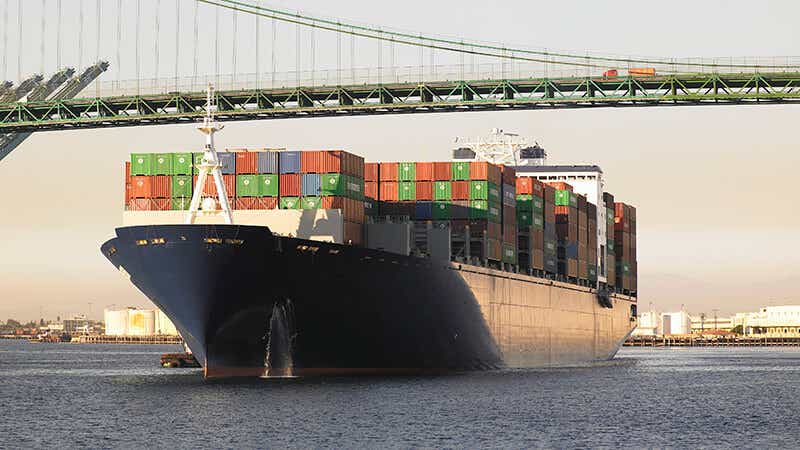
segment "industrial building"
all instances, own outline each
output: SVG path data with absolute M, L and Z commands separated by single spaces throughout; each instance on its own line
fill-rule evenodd
M 141 309 L 133 307 L 115 309 L 104 309 L 105 334 L 111 336 L 178 336 L 178 333 L 174 325 L 166 315 L 159 309 Z
M 800 337 L 800 305 L 787 305 L 783 306 L 770 306 L 761 308 L 758 312 L 738 313 L 732 317 L 732 327 L 741 327 L 742 333 L 748 336 L 767 337 Z

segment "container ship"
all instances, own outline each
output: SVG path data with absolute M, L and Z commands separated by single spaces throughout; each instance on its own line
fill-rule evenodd
M 577 365 L 611 359 L 635 326 L 636 306 L 635 207 L 618 202 L 603 189 L 602 172 L 597 166 L 547 166 L 542 148 L 496 130 L 487 138 L 460 144 L 451 161 L 365 163 L 362 157 L 340 150 L 295 151 L 260 149 L 214 150 L 213 135 L 219 129 L 208 116 L 200 128 L 208 137 L 202 153 L 136 153 L 125 166 L 126 193 L 123 226 L 100 249 L 110 262 L 171 318 L 208 377 L 420 373 Z

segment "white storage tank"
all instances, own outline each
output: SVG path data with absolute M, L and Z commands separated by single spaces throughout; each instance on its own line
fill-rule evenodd
M 105 309 L 104 314 L 105 334 L 113 336 L 123 336 L 128 334 L 128 308 L 123 309 Z
M 128 335 L 133 336 L 151 336 L 155 334 L 156 326 L 156 315 L 154 310 L 144 310 L 130 309 L 128 317 Z
M 179 334 L 175 326 L 166 314 L 162 311 L 159 308 L 156 312 L 156 334 L 160 335 L 169 336 L 178 336 Z

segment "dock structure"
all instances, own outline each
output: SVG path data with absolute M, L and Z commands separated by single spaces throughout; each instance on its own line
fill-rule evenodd
M 800 347 L 800 337 L 761 337 L 739 336 L 720 336 L 711 338 L 707 337 L 688 335 L 676 335 L 668 336 L 632 336 L 627 339 L 623 345 L 626 347 L 773 347 L 777 346 L 784 347 Z
M 160 335 L 138 336 L 95 335 L 84 335 L 80 336 L 75 336 L 72 340 L 72 342 L 82 343 L 105 344 L 182 344 L 184 342 L 180 336 Z

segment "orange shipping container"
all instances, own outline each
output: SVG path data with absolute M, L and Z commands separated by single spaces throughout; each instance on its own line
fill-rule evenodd
M 236 160 L 236 174 L 254 174 L 258 173 L 258 153 L 249 151 L 239 151 L 235 152 Z
M 424 181 L 422 182 L 417 182 L 415 188 L 417 201 L 433 201 L 433 182 L 429 181 Z
M 279 181 L 279 196 L 292 196 L 297 197 L 301 196 L 302 189 L 301 188 L 301 174 L 281 174 Z
M 132 198 L 128 204 L 128 209 L 132 211 L 147 211 L 151 210 L 151 206 L 152 200 L 147 198 Z
M 470 200 L 470 181 L 453 181 L 451 185 L 451 196 L 452 200 Z
M 498 186 L 502 183 L 502 174 L 500 166 L 485 162 L 470 162 L 470 178 L 473 180 L 486 180 Z
M 452 176 L 452 162 L 433 162 L 434 170 L 434 181 L 447 181 L 451 180 Z
M 131 195 L 131 190 L 130 167 L 130 163 L 131 162 L 127 161 L 124 168 L 125 174 L 124 178 L 125 182 L 125 195 L 124 204 L 127 205 L 130 203 Z
M 130 192 L 131 198 L 137 199 L 138 198 L 151 198 L 152 188 L 152 177 L 148 176 L 133 176 L 130 178 L 131 182 L 131 188 Z
M 518 177 L 516 180 L 516 195 L 523 194 L 532 194 L 533 190 L 533 185 L 531 177 Z
M 555 215 L 569 215 L 570 210 L 570 206 L 556 206 L 554 207 L 555 211 Z
M 167 211 L 172 210 L 172 199 L 168 198 L 155 198 L 157 199 L 152 199 L 151 210 L 160 211 Z
M 278 204 L 278 197 L 244 197 L 235 199 L 234 209 L 241 210 L 261 210 L 276 209 Z
M 563 182 L 552 182 L 547 184 L 552 185 L 555 189 L 560 190 L 566 190 L 571 192 L 573 191 L 573 187 L 567 183 Z
M 379 189 L 380 191 L 379 200 L 384 201 L 398 201 L 398 182 L 381 182 Z M 383 170 L 383 167 L 380 168 Z
M 378 182 L 366 181 L 364 187 L 364 196 L 373 199 L 378 199 Z
M 171 176 L 153 176 L 151 181 L 152 197 L 155 198 L 164 198 L 168 199 L 171 198 L 171 193 L 172 183 Z
M 235 198 L 236 176 L 234 175 L 222 175 L 226 190 L 227 195 L 230 203 L 233 203 L 231 199 Z M 214 178 L 211 175 L 207 176 L 203 191 L 204 196 L 216 197 L 218 196 Z M 198 176 L 193 176 L 193 184 L 196 185 L 198 180 Z
M 430 162 L 415 162 L 415 179 L 418 181 L 434 181 L 434 164 Z
M 381 182 L 386 181 L 398 181 L 398 163 L 394 162 L 381 162 L 379 172 Z
M 378 175 L 379 167 L 379 163 L 364 163 L 364 177 L 365 181 L 371 182 L 375 182 L 379 181 Z

